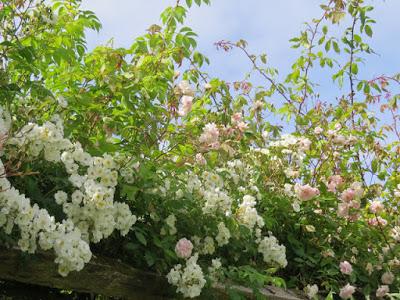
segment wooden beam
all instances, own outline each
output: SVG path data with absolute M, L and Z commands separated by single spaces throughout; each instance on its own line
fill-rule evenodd
M 79 272 L 71 272 L 67 277 L 63 277 L 58 274 L 56 265 L 54 262 L 54 256 L 48 252 L 40 252 L 33 255 L 27 255 L 16 249 L 8 249 L 0 248 L 0 279 L 54 288 L 77 291 L 78 292 L 100 294 L 106 296 L 132 300 L 169 299 L 175 298 L 174 292 L 174 288 L 170 286 L 164 276 L 161 276 L 154 273 L 138 270 L 117 260 L 103 257 L 93 257 L 89 263 L 85 265 L 85 268 Z M 277 300 L 297 300 L 301 299 L 295 294 L 275 287 L 267 287 L 260 292 L 265 295 L 266 299 Z M 224 285 L 217 285 L 212 289 L 211 293 L 215 295 L 215 299 L 229 299 Z M 241 286 L 232 287 L 243 294 L 248 298 L 253 298 L 252 290 Z
M 126 299 L 168 299 L 171 295 L 171 288 L 164 278 L 156 274 L 137 270 L 129 266 L 118 261 L 102 257 L 93 257 L 81 272 L 71 272 L 66 278 L 59 275 L 57 271 L 57 266 L 54 262 L 54 258 L 49 252 L 41 252 L 29 256 L 15 249 L 0 249 L 0 277 L 1 279 L 61 289 L 72 290 L 79 292 L 101 294 L 106 296 L 119 297 Z

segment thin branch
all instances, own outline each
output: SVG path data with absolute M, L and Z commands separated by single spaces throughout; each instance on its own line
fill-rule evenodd
M 305 79 L 304 87 L 302 99 L 299 105 L 298 112 L 299 113 L 300 113 L 303 105 L 308 95 L 307 94 L 308 74 L 310 68 L 312 64 L 311 53 L 312 55 L 313 44 L 316 36 L 318 32 L 318 29 L 321 23 L 326 16 L 326 10 L 323 15 L 316 23 L 313 29 L 310 29 L 312 35 L 311 37 L 309 50 L 307 54 L 308 59 L 307 62 L 305 69 L 304 79 Z M 329 6 L 332 2 L 332 0 L 329 4 Z
M 279 94 L 284 98 L 287 103 L 292 104 L 293 104 L 289 97 L 280 89 L 273 79 L 266 74 L 265 73 L 261 68 L 260 69 L 256 63 L 255 58 L 255 57 L 250 54 L 245 48 L 245 47 L 231 43 L 229 43 L 233 46 L 238 48 L 242 50 L 252 63 L 253 64 L 253 68 L 258 71 L 259 74 L 266 79 Z
M 354 121 L 355 116 L 354 109 L 353 110 L 355 92 L 354 87 L 354 80 L 352 71 L 352 67 L 354 60 L 354 33 L 355 27 L 357 20 L 356 16 L 354 16 L 353 19 L 351 30 L 350 52 L 350 58 L 349 71 L 350 91 L 350 101 L 352 108 L 352 120 L 353 130 L 355 126 L 355 119 Z

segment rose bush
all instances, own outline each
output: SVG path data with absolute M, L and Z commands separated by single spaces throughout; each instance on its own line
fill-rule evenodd
M 79 0 L 55 1 L 50 4 L 32 0 L 5 0 L 0 10 L 1 53 L 0 86 L 0 147 L 1 151 L 0 210 L 1 242 L 31 253 L 53 249 L 61 276 L 82 269 L 94 253 L 120 258 L 135 267 L 160 272 L 183 297 L 198 297 L 202 290 L 217 283 L 247 285 L 256 291 L 267 284 L 302 289 L 309 298 L 324 296 L 331 300 L 335 294 L 343 299 L 369 297 L 399 297 L 400 277 L 400 175 L 400 140 L 396 89 L 400 83 L 400 75 L 383 75 L 376 78 L 359 79 L 358 70 L 373 51 L 367 43 L 375 21 L 368 16 L 373 8 L 360 0 L 333 0 L 322 6 L 322 15 L 291 41 L 294 48 L 302 49 L 290 72 L 283 81 L 267 63 L 266 55 L 251 55 L 244 40 L 236 42 L 222 41 L 215 43 L 222 51 L 242 51 L 253 68 L 252 76 L 260 76 L 266 85 L 255 88 L 248 80 L 229 83 L 221 79 L 211 78 L 201 68 L 210 61 L 196 50 L 196 34 L 183 24 L 193 0 L 179 1 L 161 14 L 161 24 L 152 26 L 127 49 L 103 45 L 91 51 L 86 50 L 85 29 L 100 30 L 100 23 L 92 12 L 81 10 Z M 324 69 L 337 85 L 347 90 L 337 101 L 318 101 L 318 83 L 313 81 L 312 70 L 323 73 Z M 268 112 L 286 120 L 286 128 L 267 120 Z M 339 24 L 344 36 L 329 35 L 330 24 Z M 386 123 L 370 112 L 381 109 Z M 195 0 L 196 5 L 209 4 L 208 0 Z

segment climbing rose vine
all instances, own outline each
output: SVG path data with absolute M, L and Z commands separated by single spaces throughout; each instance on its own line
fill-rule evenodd
M 82 10 L 78 0 L 60 1 L 4 0 L 0 8 L 1 59 L 0 80 L 0 242 L 3 247 L 16 247 L 24 252 L 53 251 L 55 264 L 61 276 L 70 276 L 84 268 L 94 254 L 122 260 L 133 267 L 162 274 L 176 293 L 193 299 L 214 286 L 224 286 L 235 300 L 241 293 L 230 286 L 245 285 L 255 292 L 269 284 L 294 289 L 310 299 L 339 297 L 343 299 L 398 297 L 400 285 L 400 134 L 398 110 L 400 75 L 376 70 L 381 76 L 363 78 L 362 70 L 373 50 L 369 44 L 375 21 L 369 16 L 374 7 L 362 0 L 333 0 L 321 5 L 321 15 L 290 41 L 299 55 L 285 77 L 269 64 L 266 54 L 254 55 L 248 50 L 246 41 L 216 41 L 218 51 L 237 51 L 247 58 L 252 70 L 244 79 L 231 82 L 209 76 L 203 66 L 213 63 L 197 50 L 196 34 L 184 22 L 193 5 L 211 4 L 209 0 L 179 1 L 162 12 L 160 24 L 154 24 L 128 48 L 114 48 L 111 44 L 101 45 L 90 51 L 86 49 L 85 32 L 102 28 L 93 12 Z M 323 100 L 318 83 L 323 76 L 331 79 L 335 97 Z M 332 25 L 339 25 L 333 34 L 329 31 Z

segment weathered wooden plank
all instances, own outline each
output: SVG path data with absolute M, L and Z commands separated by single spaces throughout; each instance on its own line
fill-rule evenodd
M 169 285 L 164 277 L 156 274 L 135 269 L 128 265 L 113 259 L 102 257 L 93 257 L 81 272 L 72 272 L 67 277 L 63 277 L 58 274 L 56 264 L 53 262 L 54 258 L 50 253 L 43 252 L 27 257 L 18 250 L 0 248 L 0 278 L 4 280 L 16 281 L 18 282 L 68 290 L 73 290 L 79 292 L 101 294 L 107 296 L 133 300 L 138 299 L 142 300 L 151 299 L 170 299 L 174 298 L 173 288 Z M 266 297 L 266 299 L 277 300 L 297 300 L 301 299 L 295 294 L 275 287 L 266 287 L 262 292 Z M 214 299 L 226 299 L 228 298 L 224 285 L 218 285 L 213 288 Z M 253 296 L 251 289 L 239 286 L 233 286 L 239 291 L 249 298 Z
M 285 290 L 277 287 L 272 286 L 268 286 L 261 290 L 261 294 L 265 296 L 266 299 L 271 300 L 302 300 L 303 297 L 294 292 L 289 290 Z M 231 287 L 238 291 L 249 299 L 254 298 L 254 295 L 252 289 L 245 287 L 236 285 Z M 226 288 L 222 284 L 214 287 L 214 293 L 220 296 L 217 299 L 229 299 L 225 296 L 227 296 Z
M 127 299 L 168 299 L 171 294 L 171 289 L 165 279 L 156 274 L 137 270 L 127 265 L 114 260 L 102 257 L 93 257 L 81 272 L 72 272 L 65 278 L 59 275 L 57 271 L 57 267 L 51 254 L 42 252 L 31 256 L 28 260 L 18 250 L 0 249 L 0 278 L 2 279 L 62 289 L 73 290 L 80 292 L 101 294 L 107 296 L 119 297 Z

